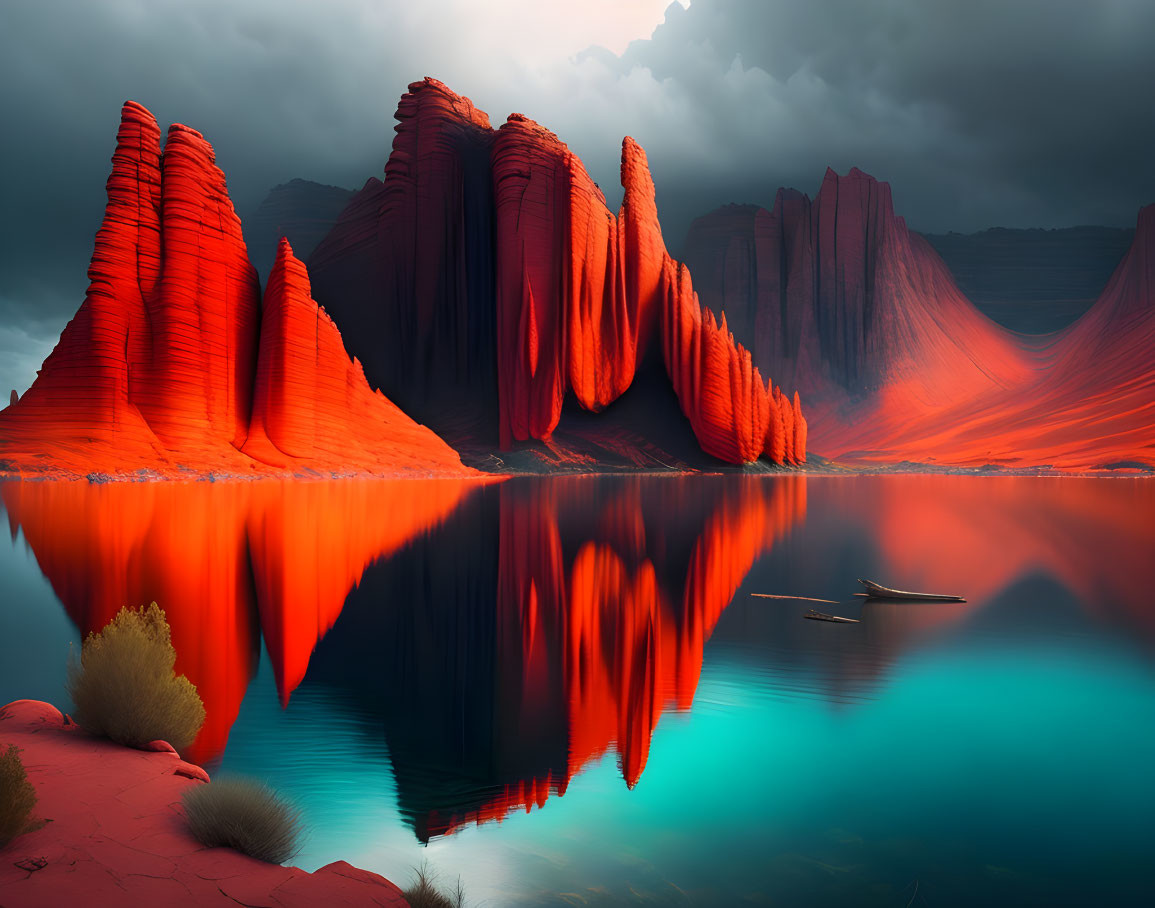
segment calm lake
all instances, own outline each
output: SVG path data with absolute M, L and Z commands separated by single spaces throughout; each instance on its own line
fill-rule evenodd
M 423 861 L 447 883 L 461 877 L 470 904 L 841 905 L 926 906 L 1151 904 L 1155 893 L 1155 480 L 894 475 L 748 477 L 728 476 L 514 479 L 504 482 L 0 483 L 11 540 L 0 542 L 0 703 L 27 696 L 68 706 L 63 683 L 70 647 L 125 606 L 156 600 L 168 613 L 181 671 L 197 684 L 209 716 L 190 756 L 211 770 L 264 778 L 302 807 L 310 834 L 297 863 L 308 870 L 341 858 L 405 884 Z M 966 604 L 866 603 L 855 597 L 858 576 L 901 588 L 963 594 Z M 861 619 L 857 625 L 802 620 L 808 607 Z M 835 605 L 757 598 L 756 592 L 838 600 Z

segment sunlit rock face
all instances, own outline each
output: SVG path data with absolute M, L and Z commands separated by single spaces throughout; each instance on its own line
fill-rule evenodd
M 311 299 L 305 271 L 286 245 L 271 276 L 263 320 L 257 275 L 249 261 L 241 229 L 211 147 L 199 133 L 178 124 L 171 127 L 162 153 L 156 119 L 142 106 L 128 101 L 123 108 L 103 224 L 96 236 L 87 297 L 27 393 L 0 413 L 0 458 L 8 471 L 36 473 L 127 473 L 139 470 L 167 476 L 210 471 L 244 475 L 307 470 L 326 472 L 465 472 L 456 454 L 430 431 L 418 426 L 368 386 L 357 363 L 349 361 L 336 328 Z
M 670 257 L 662 239 L 645 152 L 630 138 L 624 140 L 620 171 L 625 198 L 616 217 L 579 160 L 553 133 L 518 113 L 495 131 L 484 114 L 436 80 L 412 84 L 399 105 L 397 134 L 383 181 L 369 180 L 309 259 L 315 295 L 333 315 L 372 383 L 452 440 L 483 441 L 506 449 L 535 440 L 563 450 L 569 442 L 554 438 L 570 396 L 575 408 L 602 413 L 627 392 L 647 362 L 660 359 L 700 448 L 714 459 L 747 464 L 763 456 L 781 463 L 804 460 L 806 423 L 798 409 L 763 376 L 726 326 L 701 307 L 686 270 Z M 613 410 L 605 415 L 607 434 L 615 432 Z
M 340 463 L 347 470 L 383 473 L 405 468 L 418 472 L 425 469 L 461 470 L 458 454 L 432 432 L 412 421 L 379 392 L 370 389 L 358 361 L 349 359 L 336 326 L 311 297 L 308 274 L 287 241 L 282 239 L 263 300 L 261 337 L 250 428 L 242 452 L 271 467 L 322 471 Z
M 1070 470 L 1128 464 L 1155 466 L 1155 291 L 1151 282 L 1155 237 L 1153 208 L 1142 210 L 1132 247 L 1095 305 L 1068 330 L 1032 338 L 1003 329 L 978 311 L 960 291 L 939 256 L 893 212 L 889 187 L 856 169 L 844 177 L 828 171 L 814 201 L 792 190 L 780 190 L 771 212 L 752 206 L 727 206 L 697 220 L 687 238 L 685 255 L 707 303 L 724 313 L 735 336 L 753 352 L 754 365 L 799 388 L 807 402 L 811 450 L 827 456 L 865 462 L 913 461 L 947 465 L 1052 466 Z

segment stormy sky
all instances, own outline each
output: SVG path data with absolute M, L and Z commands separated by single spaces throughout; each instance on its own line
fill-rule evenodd
M 777 186 L 789 184 L 813 195 L 828 164 L 842 173 L 855 165 L 892 184 L 896 208 L 915 229 L 972 231 L 991 226 L 1132 225 L 1139 205 L 1155 201 L 1155 109 L 1148 98 L 1155 79 L 1155 3 L 1145 0 L 681 0 L 586 0 L 562 4 L 530 0 L 2 0 L 0 21 L 0 388 L 23 390 L 83 298 L 93 236 L 100 222 L 120 106 L 129 97 L 148 106 L 164 127 L 175 120 L 198 128 L 213 143 L 239 213 L 251 212 L 273 185 L 298 177 L 353 188 L 381 172 L 392 139 L 393 111 L 408 82 L 434 75 L 487 111 L 495 126 L 516 110 L 549 126 L 578 153 L 615 206 L 621 136 L 633 135 L 649 153 L 667 243 L 677 251 L 691 218 L 732 200 L 770 205 Z

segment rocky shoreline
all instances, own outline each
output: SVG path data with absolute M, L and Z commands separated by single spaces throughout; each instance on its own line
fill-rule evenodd
M 0 743 L 22 748 L 21 758 L 39 799 L 33 814 L 46 822 L 41 828 L 18 837 L 0 852 L 0 891 L 4 908 L 21 908 L 82 903 L 91 908 L 108 905 L 155 904 L 170 906 L 240 905 L 291 908 L 311 906 L 407 906 L 400 889 L 381 876 L 338 861 L 313 872 L 259 861 L 228 848 L 206 848 L 191 835 L 184 822 L 180 800 L 187 787 L 209 781 L 204 769 L 184 761 L 161 741 L 150 751 L 127 748 L 90 736 L 49 703 L 24 699 L 0 708 Z

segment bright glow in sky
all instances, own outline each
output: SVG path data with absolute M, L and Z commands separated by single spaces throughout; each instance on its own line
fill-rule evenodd
M 679 2 L 687 8 L 690 0 L 590 0 L 569 4 L 544 3 L 539 0 L 490 0 L 477 5 L 484 15 L 468 14 L 469 25 L 480 31 L 479 38 L 495 47 L 505 45 L 504 52 L 526 63 L 538 64 L 550 59 L 572 56 L 592 45 L 599 45 L 616 54 L 623 53 L 630 41 L 650 37 L 655 27 L 663 21 L 665 11 L 672 2 Z M 516 49 L 507 41 L 516 40 Z

